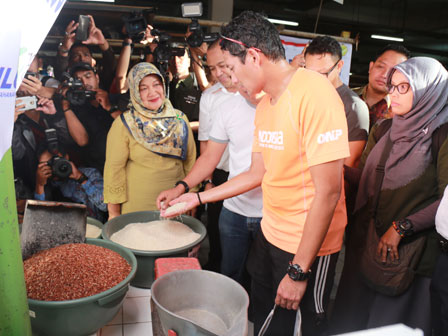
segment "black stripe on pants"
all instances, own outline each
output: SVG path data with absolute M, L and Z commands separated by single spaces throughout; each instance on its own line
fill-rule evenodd
M 274 304 L 278 285 L 286 274 L 286 270 L 294 255 L 278 248 L 268 242 L 260 230 L 253 244 L 248 258 L 247 267 L 252 278 L 251 293 L 251 299 L 254 311 L 254 334 L 256 336 Z M 327 256 L 317 257 L 311 268 L 312 272 L 303 298 L 300 304 L 302 319 L 302 335 L 325 335 L 327 326 L 326 311 L 333 283 L 338 252 Z M 296 311 L 278 307 L 265 335 L 280 336 L 292 336 L 296 319 Z

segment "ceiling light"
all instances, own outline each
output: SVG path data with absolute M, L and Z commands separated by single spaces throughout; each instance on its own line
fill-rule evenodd
M 403 38 L 387 36 L 381 35 L 377 35 L 373 34 L 372 36 L 371 34 L 371 38 L 376 39 L 388 40 L 390 41 L 403 42 L 404 40 Z
M 276 19 L 268 18 L 268 21 L 272 22 L 270 23 L 278 24 L 294 26 L 298 26 L 300 24 L 297 22 L 289 21 Z

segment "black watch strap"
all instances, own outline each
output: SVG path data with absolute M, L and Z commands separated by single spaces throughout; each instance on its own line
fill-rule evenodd
M 82 173 L 81 177 L 76 180 L 77 183 L 81 184 L 89 179 L 88 178 L 85 174 Z
M 290 278 L 295 281 L 303 281 L 308 280 L 311 274 L 311 270 L 307 271 L 309 272 L 304 272 L 300 266 L 301 265 L 296 264 L 292 264 L 291 260 L 287 269 L 287 273 Z
M 185 193 L 188 193 L 190 189 L 188 185 L 185 181 L 179 180 L 181 181 L 177 181 L 175 184 L 175 186 L 179 186 L 177 185 L 181 184 L 183 185 L 185 189 Z

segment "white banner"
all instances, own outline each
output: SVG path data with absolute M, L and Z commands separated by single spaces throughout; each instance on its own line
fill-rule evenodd
M 32 61 L 53 24 L 64 4 L 66 0 L 17 0 L 15 1 L 9 1 L 7 7 L 0 13 L 0 46 L 2 51 L 0 54 L 0 111 L 1 115 L 0 130 L 0 161 L 4 154 L 10 148 L 11 143 L 14 119 L 15 93 Z
M 303 49 L 311 40 L 309 39 L 293 37 L 281 35 L 280 37 L 285 48 L 286 58 L 290 63 L 293 58 L 297 55 L 301 53 Z M 349 83 L 350 69 L 351 63 L 352 49 L 352 45 L 348 43 L 340 43 L 342 50 L 342 59 L 344 63 L 341 73 L 341 79 L 347 86 Z

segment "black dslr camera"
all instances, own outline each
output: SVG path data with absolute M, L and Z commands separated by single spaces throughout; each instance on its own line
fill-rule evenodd
M 201 17 L 203 13 L 202 2 L 196 2 L 194 3 L 185 3 L 181 5 L 182 12 L 182 16 L 191 18 L 192 21 L 188 27 L 190 32 L 192 33 L 187 39 L 188 46 L 194 47 L 199 47 L 204 42 L 213 42 L 219 38 L 219 34 L 217 33 L 204 34 L 203 30 L 198 21 L 197 17 Z
M 65 80 L 63 85 L 69 88 L 66 93 L 66 97 L 70 104 L 76 106 L 80 106 L 95 98 L 96 92 L 91 90 L 86 90 L 84 89 L 82 81 L 79 79 L 71 77 L 68 73 L 64 73 Z
M 52 154 L 52 158 L 48 161 L 47 165 L 51 167 L 52 171 L 52 177 L 56 177 L 62 180 L 67 179 L 71 175 L 72 171 L 72 167 L 70 162 L 66 159 L 58 155 L 59 149 L 56 130 L 52 128 L 45 130 L 45 134 L 47 143 L 47 147 L 48 151 Z

